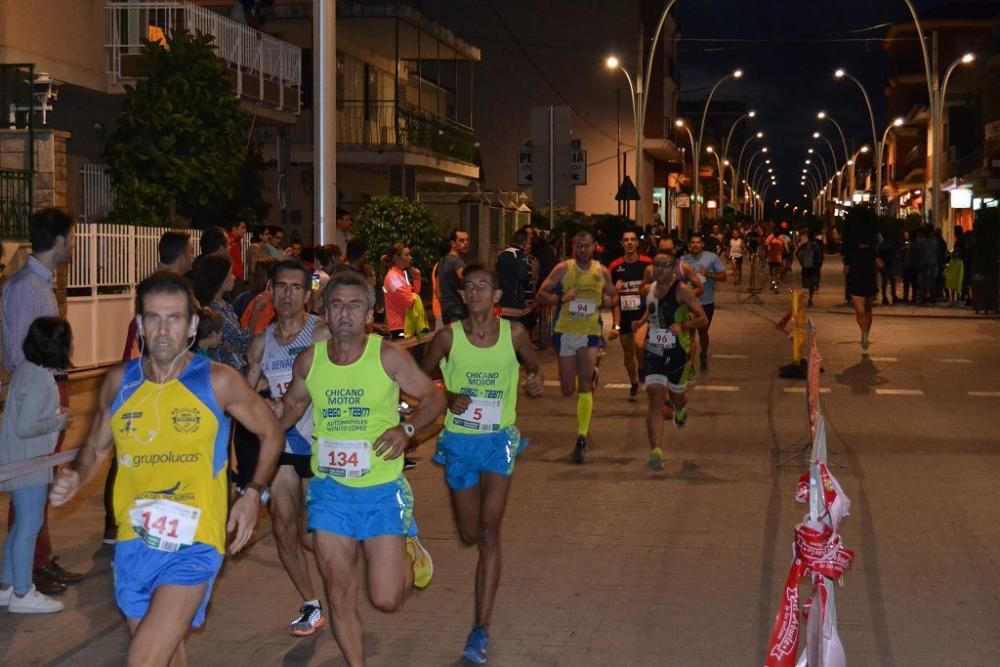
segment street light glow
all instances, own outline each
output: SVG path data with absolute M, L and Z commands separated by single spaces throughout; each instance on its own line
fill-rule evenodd
M 825 111 L 821 111 L 817 113 L 817 118 L 821 120 L 825 118 L 827 116 L 826 115 Z
M 714 149 L 713 146 L 707 146 L 706 148 L 706 152 L 712 154 L 710 153 L 714 153 Z
M 970 52 L 966 54 L 961 58 L 961 62 L 965 64 L 972 63 L 976 58 L 975 54 Z
M 860 148 L 860 152 L 862 153 L 866 153 L 869 151 L 869 147 L 866 145 L 865 145 Z
M 675 122 L 675 126 L 681 128 L 679 127 L 684 127 L 685 123 L 684 123 L 683 119 L 677 119 Z
M 751 111 L 748 113 L 748 117 L 751 118 L 755 118 L 756 115 L 756 111 Z
M 615 56 L 608 56 L 605 62 L 607 69 L 617 69 L 619 66 L 619 59 Z
M 766 153 L 768 152 L 768 148 L 767 147 L 763 147 L 765 148 L 762 148 L 762 152 Z
M 743 72 L 742 69 L 737 69 L 733 71 L 732 76 L 737 79 L 741 78 L 743 76 Z
M 764 162 L 764 164 L 770 164 L 771 162 L 771 160 L 770 159 L 766 159 Z
M 903 125 L 905 120 L 901 117 L 897 117 L 893 122 L 893 126 L 898 127 Z
M 727 160 L 724 160 L 723 163 L 724 166 L 730 166 L 730 162 L 727 158 Z
M 838 68 L 834 73 L 835 78 L 842 78 L 844 77 L 846 73 L 844 69 L 842 68 Z
M 817 131 L 813 133 L 812 137 L 815 139 L 819 139 L 821 136 L 821 134 Z
M 814 149 L 810 148 L 809 148 L 807 152 L 810 154 L 814 153 Z
M 760 131 L 759 130 L 756 134 L 756 138 L 761 139 L 764 137 L 764 132 Z

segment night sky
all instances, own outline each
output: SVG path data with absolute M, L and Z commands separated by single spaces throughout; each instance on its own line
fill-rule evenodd
M 819 127 L 814 115 L 822 107 L 838 120 L 854 147 L 870 142 L 871 131 L 861 92 L 851 83 L 832 79 L 835 68 L 844 67 L 864 83 L 872 98 L 880 134 L 889 121 L 884 112 L 885 56 L 881 40 L 886 28 L 879 25 L 910 20 L 903 0 L 748 0 L 679 0 L 673 11 L 682 37 L 677 55 L 682 98 L 703 98 L 707 87 L 737 66 L 745 70 L 744 80 L 721 87 L 715 99 L 740 99 L 759 112 L 756 125 L 767 133 L 779 180 L 778 192 L 770 191 L 767 199 L 803 200 L 799 177 L 811 133 L 820 128 L 832 142 L 837 136 L 831 124 Z M 585 141 L 592 175 L 600 174 L 601 165 L 614 169 L 616 113 L 615 88 L 625 84 L 602 68 L 606 54 L 616 51 L 631 68 L 636 47 L 637 3 L 603 0 L 412 0 L 411 4 L 482 49 L 483 61 L 476 70 L 476 130 L 482 144 L 484 175 L 489 185 L 516 188 L 516 151 L 527 136 L 530 106 L 571 103 L 574 132 Z M 956 2 L 952 0 L 914 0 L 918 12 Z M 631 133 L 631 111 L 625 108 L 623 134 Z M 614 211 L 612 178 L 609 183 L 607 211 Z

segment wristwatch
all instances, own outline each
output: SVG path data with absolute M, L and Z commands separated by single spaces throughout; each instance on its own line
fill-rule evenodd
M 404 421 L 400 423 L 402 428 L 403 428 L 404 432 L 408 438 L 412 438 L 416 431 L 415 427 L 409 422 Z
M 260 503 L 265 504 L 270 500 L 270 493 L 268 487 L 265 485 L 254 482 L 250 482 L 245 486 L 245 490 L 254 490 L 258 492 Z

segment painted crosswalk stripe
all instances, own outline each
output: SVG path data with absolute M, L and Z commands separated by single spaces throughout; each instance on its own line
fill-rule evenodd
M 807 388 L 803 387 L 786 387 L 783 389 L 784 393 L 795 394 L 805 394 Z M 831 393 L 831 389 L 828 387 L 821 387 L 819 390 L 821 394 L 827 394 Z
M 713 358 L 720 359 L 749 359 L 748 355 L 740 354 L 712 354 Z
M 965 358 L 943 358 L 938 360 L 943 363 L 966 364 L 970 364 L 974 363 L 973 360 Z
M 727 385 L 695 385 L 695 390 L 698 391 L 721 392 L 739 392 L 739 386 Z
M 894 357 L 870 357 L 871 361 L 876 362 L 898 362 L 898 358 Z
M 900 389 L 876 388 L 875 393 L 879 395 L 914 396 L 921 396 L 925 394 L 922 390 L 912 389 Z
M 604 385 L 604 388 L 609 389 L 630 389 L 632 385 L 625 383 L 609 383 Z
M 548 387 L 560 387 L 561 385 L 560 381 L 550 380 L 546 380 L 543 384 Z
M 1000 398 L 1000 391 L 969 391 L 967 395 L 974 397 L 983 397 Z

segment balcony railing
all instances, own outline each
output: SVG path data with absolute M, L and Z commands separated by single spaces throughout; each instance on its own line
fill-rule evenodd
M 391 101 L 355 102 L 345 101 L 338 111 L 337 130 L 338 144 L 358 145 L 369 147 L 383 147 L 391 145 L 406 149 L 421 149 L 435 154 L 471 164 L 477 164 L 479 149 L 472 129 L 455 123 L 448 119 L 425 112 L 412 106 Z
M 0 238 L 7 239 L 27 239 L 29 222 L 33 207 L 32 198 L 32 173 L 28 171 L 0 169 Z
M 227 62 L 235 76 L 234 85 L 237 95 L 270 103 L 280 110 L 298 112 L 302 78 L 301 49 L 219 14 L 187 2 L 160 0 L 141 1 L 129 0 L 109 0 L 106 4 L 107 26 L 105 45 L 109 55 L 108 70 L 116 83 L 136 76 L 130 63 L 148 41 L 157 42 L 180 29 L 213 37 L 218 55 Z

